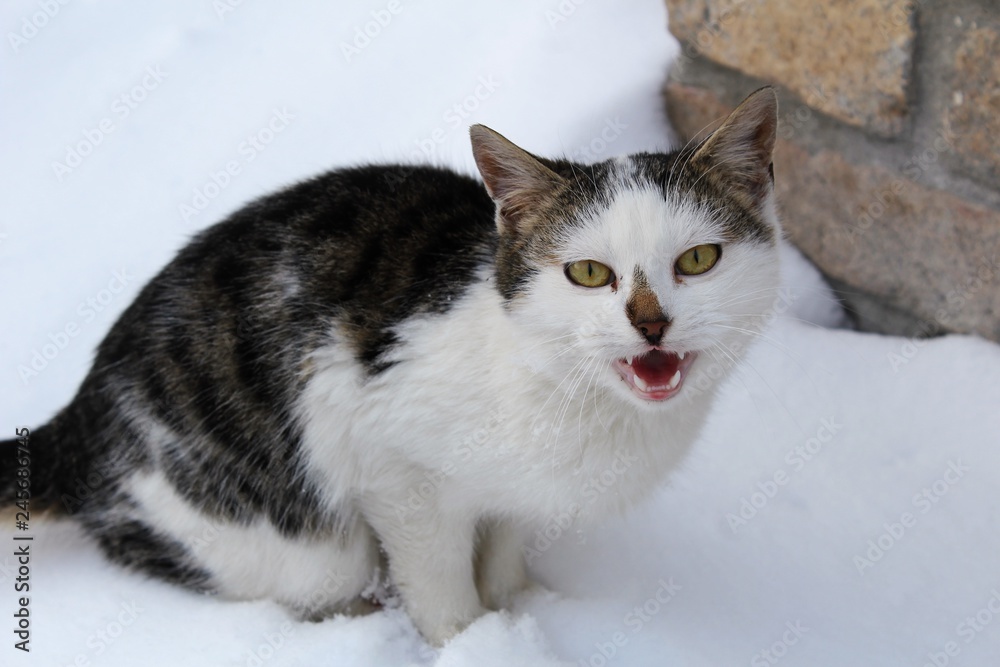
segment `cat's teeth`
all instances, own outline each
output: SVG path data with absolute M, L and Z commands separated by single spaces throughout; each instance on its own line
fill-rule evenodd
M 631 366 L 633 361 L 634 355 L 630 355 L 626 357 L 626 363 L 630 366 Z
M 668 384 L 668 389 L 673 389 L 677 387 L 680 381 L 681 375 L 680 370 L 677 370 L 671 379 Z
M 686 352 L 682 352 L 684 351 L 678 353 L 679 360 L 683 361 L 684 357 L 685 359 Z
M 634 377 L 634 383 L 636 387 L 642 391 L 647 391 L 648 387 L 647 383 L 640 377 L 636 374 Z

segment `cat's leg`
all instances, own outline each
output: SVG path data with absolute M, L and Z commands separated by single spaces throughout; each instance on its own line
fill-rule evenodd
M 486 612 L 481 604 L 474 581 L 473 560 L 476 526 L 475 518 L 446 511 L 435 503 L 428 503 L 420 509 L 400 516 L 399 509 L 405 502 L 391 505 L 384 501 L 366 507 L 365 515 L 377 534 L 388 557 L 390 578 L 400 593 L 407 611 L 416 626 L 430 643 L 440 646 Z
M 122 484 L 130 502 L 110 512 L 102 523 L 101 542 L 107 552 L 120 560 L 130 560 L 147 572 L 178 581 L 185 574 L 185 583 L 235 599 L 270 599 L 280 602 L 304 618 L 316 618 L 346 610 L 362 609 L 362 604 L 355 603 L 379 569 L 379 546 L 369 524 L 346 505 L 336 530 L 293 536 L 282 535 L 266 517 L 240 523 L 208 515 L 181 495 L 162 471 L 153 473 L 138 472 Z
M 483 605 L 491 609 L 499 609 L 508 605 L 513 595 L 529 587 L 530 583 L 526 572 L 523 554 L 524 536 L 524 529 L 508 521 L 488 521 L 482 527 L 477 553 L 476 583 Z

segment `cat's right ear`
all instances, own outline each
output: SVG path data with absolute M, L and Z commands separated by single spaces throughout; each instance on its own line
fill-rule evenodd
M 751 197 L 753 202 L 761 202 L 767 197 L 773 186 L 772 154 L 774 150 L 777 133 L 777 97 L 773 87 L 765 86 L 752 93 L 734 110 L 720 127 L 702 143 L 688 163 L 702 168 L 704 173 L 715 171 L 728 178 L 728 183 Z
M 501 234 L 521 235 L 531 230 L 532 221 L 539 219 L 531 214 L 552 201 L 555 192 L 565 187 L 566 181 L 531 154 L 517 146 L 498 133 L 485 126 L 477 124 L 470 127 L 470 134 L 474 158 L 488 192 L 497 206 L 497 224 Z

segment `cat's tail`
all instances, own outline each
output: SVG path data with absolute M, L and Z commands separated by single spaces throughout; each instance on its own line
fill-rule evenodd
M 66 409 L 45 425 L 36 429 L 21 426 L 14 429 L 14 439 L 0 441 L 0 513 L 12 512 L 29 513 L 50 510 L 62 513 L 73 509 L 71 502 L 66 502 L 73 497 L 72 479 L 76 478 L 82 452 L 76 441 L 78 437 L 71 425 L 70 410 Z

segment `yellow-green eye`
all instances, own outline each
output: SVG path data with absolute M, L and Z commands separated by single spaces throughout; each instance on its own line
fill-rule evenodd
M 704 273 L 711 269 L 717 262 L 721 255 L 721 247 L 716 244 L 702 244 L 689 249 L 682 254 L 676 262 L 675 269 L 678 274 L 685 275 L 696 275 Z
M 614 275 L 612 271 L 608 266 L 593 260 L 582 260 L 567 265 L 566 272 L 567 277 L 573 282 L 584 287 L 593 288 L 601 287 L 610 284 L 614 279 Z

